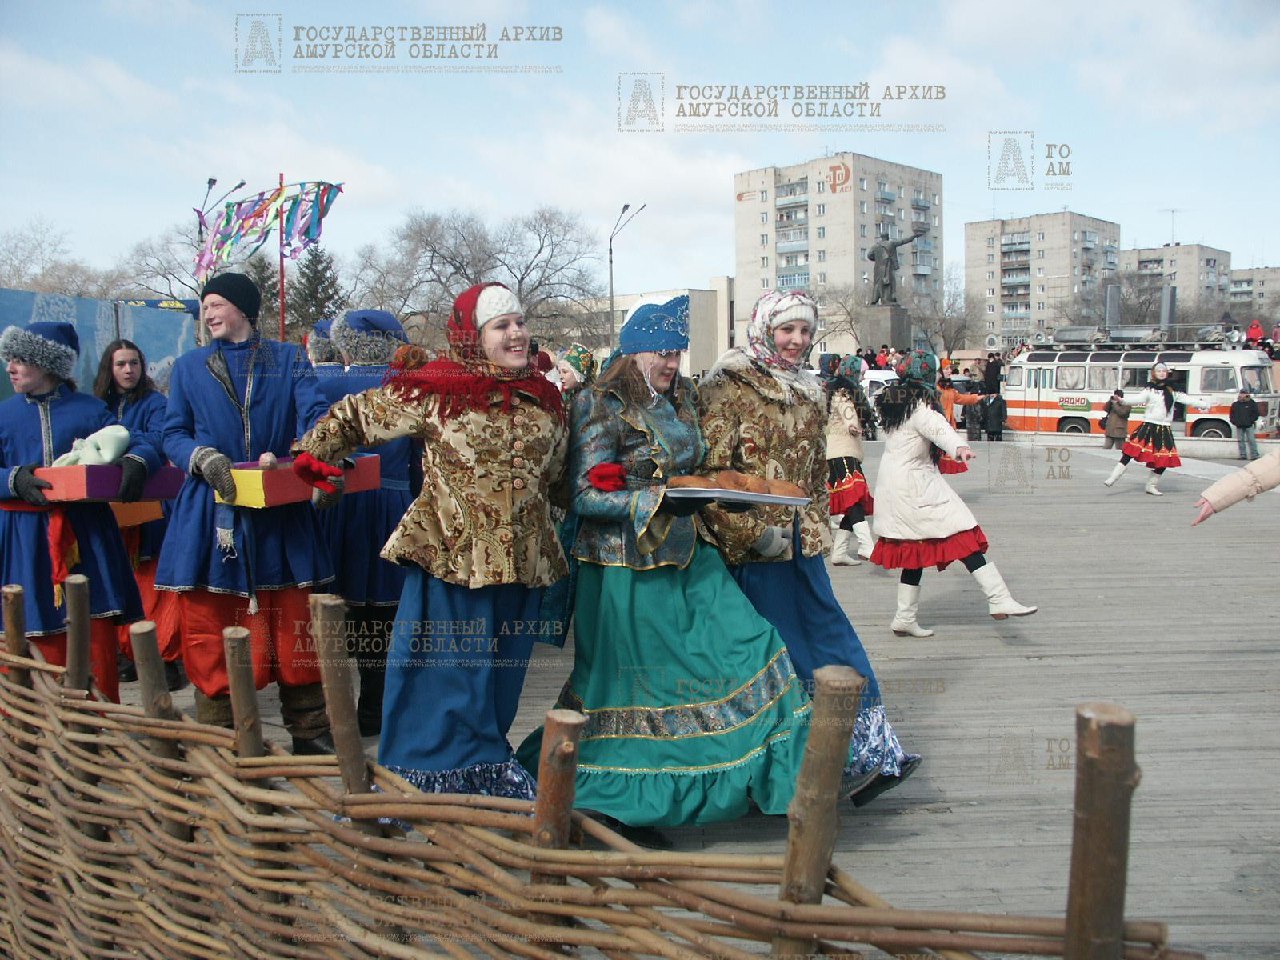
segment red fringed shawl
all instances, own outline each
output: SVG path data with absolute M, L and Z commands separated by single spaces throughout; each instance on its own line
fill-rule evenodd
M 433 357 L 421 347 L 410 345 L 398 349 L 383 383 L 404 400 L 420 400 L 431 395 L 439 398 L 438 416 L 443 422 L 469 410 L 488 411 L 494 393 L 501 393 L 501 410 L 510 411 L 513 393 L 520 392 L 534 399 L 538 406 L 556 414 L 563 423 L 566 416 L 560 393 L 555 385 L 529 367 L 510 372 L 489 363 L 478 363 L 471 368 L 451 358 Z

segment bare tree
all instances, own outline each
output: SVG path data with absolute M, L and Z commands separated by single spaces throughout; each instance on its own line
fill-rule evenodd
M 138 289 L 154 296 L 175 299 L 187 299 L 198 298 L 201 284 L 194 276 L 195 260 L 200 248 L 200 243 L 193 228 L 185 223 L 171 227 L 160 234 L 137 243 L 121 263 L 120 268 L 126 272 Z
M 912 295 L 909 310 L 913 325 L 935 350 L 947 356 L 968 346 L 969 339 L 977 339 L 982 309 L 977 297 L 965 295 L 963 274 L 959 264 L 951 263 L 945 270 L 940 300 L 932 295 Z
M 65 234 L 44 218 L 36 218 L 21 228 L 0 234 L 0 287 L 4 287 L 90 298 L 113 299 L 125 296 L 130 288 L 126 276 L 120 269 L 98 270 L 68 256 Z
M 474 214 L 455 210 L 444 214 L 411 212 L 386 250 L 371 245 L 360 250 L 351 284 L 353 303 L 416 317 L 420 339 L 430 346 L 443 343 L 443 325 L 455 296 L 468 286 L 485 281 L 502 281 L 518 295 L 540 339 L 551 346 L 564 346 L 572 339 L 586 339 L 595 347 L 607 341 L 607 309 L 600 306 L 604 290 L 595 275 L 596 243 L 576 215 L 553 208 L 544 208 L 491 227 Z
M 867 292 L 863 285 L 853 284 L 830 284 L 819 289 L 815 297 L 818 303 L 825 336 L 834 339 L 851 338 L 857 345 L 866 346 L 866 332 L 869 328 L 868 318 L 871 308 L 866 304 Z

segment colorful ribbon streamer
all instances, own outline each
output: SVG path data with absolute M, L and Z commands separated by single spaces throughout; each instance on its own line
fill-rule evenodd
M 283 185 L 248 199 L 227 203 L 223 214 L 216 223 L 206 225 L 209 229 L 208 239 L 196 259 L 195 276 L 201 283 L 220 266 L 230 260 L 233 249 L 242 243 L 249 243 L 252 248 L 244 257 L 250 256 L 268 240 L 278 223 L 284 223 L 283 251 L 293 260 L 320 238 L 323 220 L 343 186 L 321 181 Z

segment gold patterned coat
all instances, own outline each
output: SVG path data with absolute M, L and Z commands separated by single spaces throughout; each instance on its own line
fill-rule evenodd
M 384 387 L 340 399 L 294 447 L 330 464 L 355 449 L 411 435 L 424 441 L 422 490 L 382 549 L 381 557 L 392 562 L 416 564 L 443 581 L 472 588 L 517 582 L 532 587 L 545 587 L 567 574 L 567 565 L 549 514 L 552 496 L 567 504 L 565 477 L 567 430 L 555 413 L 540 409 L 528 395 L 514 393 L 510 410 L 501 410 L 499 393 L 493 393 L 489 411 L 469 410 L 443 422 L 437 417 L 438 398 L 406 402 Z
M 813 374 L 804 373 L 785 384 L 735 348 L 726 353 L 699 386 L 701 423 L 709 449 L 700 472 L 708 474 L 727 468 L 756 476 L 786 480 L 801 486 L 812 500 L 801 511 L 801 547 L 804 557 L 826 554 L 830 546 L 825 439 L 828 417 L 822 385 Z M 734 514 L 713 505 L 702 510 L 702 517 L 729 565 L 766 560 L 751 549 L 768 525 L 790 526 L 796 507 L 760 507 Z

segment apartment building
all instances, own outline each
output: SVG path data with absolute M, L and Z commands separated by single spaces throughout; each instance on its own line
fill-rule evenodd
M 1280 321 L 1280 267 L 1260 267 L 1229 270 L 1228 297 L 1228 306 L 1235 322 L 1246 324 L 1255 317 L 1266 320 Z
M 805 289 L 822 305 L 824 290 L 865 290 L 869 298 L 873 265 L 866 256 L 881 235 L 894 239 L 909 238 L 918 227 L 928 227 L 928 235 L 899 250 L 898 300 L 910 308 L 913 297 L 942 301 L 942 177 L 939 173 L 851 152 L 842 152 L 787 166 L 773 166 L 737 173 L 734 178 L 735 230 L 735 282 L 740 288 L 733 315 L 736 341 L 740 342 L 753 305 L 763 289 Z M 830 352 L 849 352 L 854 343 L 825 344 Z M 821 329 L 815 339 L 822 342 Z
M 1101 283 L 1114 275 L 1119 265 L 1120 224 L 1068 211 L 972 222 L 965 224 L 965 291 L 982 305 L 982 335 L 997 337 L 1005 348 L 1021 342 L 1044 342 L 1058 325 L 1103 324 Z
M 1207 309 L 1216 313 L 1219 306 L 1226 307 L 1230 282 L 1230 252 L 1198 244 L 1183 244 L 1175 242 L 1152 248 L 1137 248 L 1120 251 L 1120 269 L 1127 273 L 1135 273 L 1142 283 L 1152 286 L 1169 286 L 1176 290 L 1176 315 L 1181 318 Z M 1205 320 L 1218 318 L 1203 316 Z

